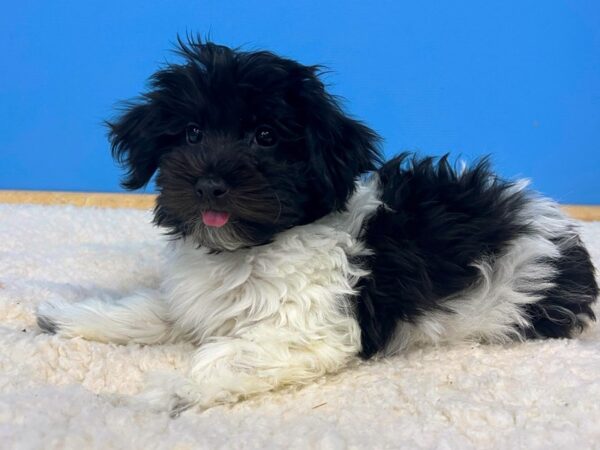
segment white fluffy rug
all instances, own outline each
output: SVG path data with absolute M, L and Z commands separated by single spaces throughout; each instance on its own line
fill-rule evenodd
M 149 212 L 56 206 L 0 205 L 0 448 L 128 448 L 179 448 L 325 448 L 506 448 L 587 448 L 600 446 L 600 326 L 589 331 L 577 341 L 558 340 L 501 346 L 473 345 L 449 348 L 429 348 L 387 360 L 365 363 L 301 389 L 288 389 L 243 402 L 231 407 L 217 407 L 202 413 L 188 411 L 177 419 L 128 406 L 114 406 L 109 394 L 132 394 L 141 389 L 145 374 L 163 370 L 183 370 L 189 348 L 182 346 L 117 346 L 41 334 L 35 326 L 34 310 L 37 304 L 54 295 L 76 301 L 92 291 L 127 292 L 138 286 L 157 285 L 161 236 L 150 224 Z M 600 222 L 581 225 L 584 238 L 600 268 Z

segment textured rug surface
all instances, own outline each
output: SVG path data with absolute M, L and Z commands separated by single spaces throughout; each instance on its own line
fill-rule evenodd
M 600 448 L 600 327 L 595 327 L 576 340 L 552 340 L 502 346 L 471 345 L 422 349 L 384 361 L 362 363 L 302 389 L 286 389 L 229 406 L 220 406 L 201 413 L 190 410 L 177 419 L 111 401 L 112 394 L 133 394 L 142 389 L 145 376 L 163 370 L 185 370 L 191 348 L 183 345 L 145 347 L 109 345 L 77 339 L 68 340 L 39 333 L 33 313 L 37 304 L 54 295 L 74 302 L 98 290 L 116 296 L 142 286 L 158 285 L 160 253 L 164 243 L 160 233 L 150 225 L 150 213 L 141 211 L 28 205 L 0 205 L 0 448 L 132 449 L 241 448 L 341 449 L 346 448 L 528 448 Z M 596 264 L 600 268 L 600 222 L 582 224 L 582 233 Z

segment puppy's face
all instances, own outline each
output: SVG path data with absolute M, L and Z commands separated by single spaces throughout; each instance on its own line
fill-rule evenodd
M 378 157 L 376 134 L 360 123 L 345 116 L 333 98 L 326 93 L 314 67 L 309 67 L 267 52 L 243 52 L 212 44 L 193 41 L 187 44 L 180 43 L 179 54 L 186 59 L 182 64 L 170 65 L 152 76 L 149 91 L 136 101 L 128 103 L 122 116 L 109 124 L 113 155 L 129 170 L 122 185 L 130 190 L 143 187 L 158 169 L 156 182 L 159 191 L 154 221 L 175 236 L 194 239 L 198 245 L 215 250 L 230 250 L 267 243 L 280 231 L 313 221 L 343 206 L 354 188 L 355 178 L 372 168 Z

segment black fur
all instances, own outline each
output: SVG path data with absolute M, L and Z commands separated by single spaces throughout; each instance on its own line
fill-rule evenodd
M 54 334 L 56 333 L 58 329 L 58 325 L 48 317 L 46 316 L 38 315 L 37 318 L 37 324 L 40 329 L 45 332 L 49 334 Z
M 371 275 L 359 281 L 360 296 L 357 300 L 357 315 L 362 331 L 362 357 L 368 357 L 384 349 L 392 336 L 399 321 L 414 322 L 431 311 L 447 309 L 445 299 L 477 282 L 480 274 L 471 264 L 486 257 L 499 255 L 515 238 L 531 232 L 529 226 L 516 220 L 516 213 L 528 204 L 528 191 L 509 192 L 513 185 L 496 177 L 485 159 L 460 175 L 449 165 L 447 155 L 436 164 L 433 158 L 419 159 L 403 154 L 387 163 L 379 171 L 384 205 L 365 225 L 364 238 L 373 255 L 363 262 L 371 271 Z M 538 292 L 542 300 L 524 307 L 525 314 L 530 317 L 531 327 L 521 331 L 525 337 L 571 337 L 582 331 L 587 320 L 596 320 L 591 306 L 598 296 L 598 290 L 590 257 L 580 241 L 574 246 L 565 240 L 560 258 L 545 262 L 556 268 L 553 288 Z
M 404 153 L 385 164 L 379 171 L 383 200 L 385 204 L 365 225 L 364 240 L 375 252 L 366 263 L 372 272 L 370 277 L 362 279 L 360 283 L 361 295 L 357 303 L 358 318 L 362 331 L 363 356 L 367 357 L 383 349 L 388 342 L 399 320 L 412 322 L 431 311 L 445 308 L 440 300 L 467 287 L 478 279 L 478 272 L 471 264 L 486 254 L 496 254 L 517 237 L 528 231 L 526 226 L 515 222 L 514 212 L 527 203 L 525 194 L 502 195 L 512 185 L 493 176 L 487 160 L 482 161 L 459 177 L 450 165 L 446 155 L 436 164 L 433 158 L 418 159 Z
M 371 129 L 344 114 L 335 98 L 326 92 L 317 66 L 305 66 L 265 51 L 246 52 L 192 39 L 189 43 L 179 42 L 178 53 L 185 61 L 167 66 L 152 76 L 148 91 L 137 100 L 125 104 L 124 114 L 109 124 L 113 155 L 128 170 L 122 186 L 135 190 L 147 184 L 155 173 L 159 194 L 155 211 L 155 222 L 177 238 L 189 238 L 217 252 L 268 243 L 282 230 L 312 222 L 332 212 L 344 209 L 355 188 L 356 179 L 380 166 L 378 136 Z M 526 191 L 512 189 L 513 185 L 494 176 L 486 159 L 460 174 L 449 164 L 448 159 L 418 158 L 403 154 L 378 168 L 384 205 L 364 223 L 363 238 L 373 254 L 360 262 L 372 272 L 360 281 L 355 311 L 362 331 L 362 355 L 366 358 L 385 348 L 399 321 L 414 322 L 430 312 L 448 310 L 445 299 L 478 281 L 478 273 L 471 263 L 501 254 L 517 237 L 534 232 L 529 224 L 518 221 L 516 215 L 530 200 Z M 566 245 L 560 259 L 545 262 L 556 267 L 555 286 L 539 293 L 542 300 L 523 309 L 532 326 L 520 332 L 526 337 L 568 337 L 584 327 L 583 318 L 594 319 L 590 306 L 598 295 L 593 266 L 583 245 Z M 206 211 L 231 214 L 231 220 L 222 229 L 204 225 L 200 218 Z M 216 179 L 224 195 L 200 196 L 195 187 L 199 179 Z M 273 145 L 263 145 L 257 136 L 266 127 L 277 136 Z M 201 141 L 186 139 L 186 129 L 201 130 Z
M 525 306 L 524 311 L 530 318 L 532 327 L 522 331 L 527 338 L 571 338 L 583 331 L 585 324 L 582 318 L 595 320 L 595 315 L 591 307 L 599 295 L 599 290 L 595 280 L 594 271 L 589 254 L 578 238 L 576 245 L 565 246 L 560 258 L 550 261 L 551 265 L 555 268 L 556 274 L 553 280 L 554 287 L 541 292 L 543 296 L 539 302 Z M 556 242 L 561 245 L 560 239 Z
M 178 53 L 186 60 L 181 64 L 172 64 L 157 72 L 151 79 L 149 91 L 136 101 L 127 103 L 125 113 L 109 125 L 114 157 L 129 170 L 122 184 L 130 190 L 143 187 L 158 169 L 157 185 L 160 192 L 156 208 L 156 223 L 176 236 L 194 235 L 199 244 L 219 250 L 219 243 L 203 235 L 199 218 L 203 210 L 229 211 L 232 215 L 228 239 L 234 234 L 241 245 L 265 244 L 278 232 L 291 227 L 311 222 L 331 212 L 342 208 L 354 190 L 354 180 L 360 175 L 373 169 L 379 160 L 378 137 L 372 130 L 345 115 L 334 98 L 325 91 L 317 66 L 305 66 L 265 51 L 245 52 L 197 40 L 186 43 L 179 41 Z M 193 186 L 200 177 L 221 177 L 230 186 L 230 193 L 220 201 L 208 203 L 198 200 Z M 276 130 L 278 142 L 274 147 L 262 148 L 253 140 L 255 129 L 266 124 Z M 202 141 L 193 145 L 186 143 L 185 130 L 190 123 L 197 124 L 203 133 Z

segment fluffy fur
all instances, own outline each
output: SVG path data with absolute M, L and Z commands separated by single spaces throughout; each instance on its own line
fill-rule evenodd
M 127 104 L 121 117 L 109 124 L 114 155 L 128 170 L 122 185 L 130 189 L 141 188 L 158 170 L 155 222 L 173 237 L 160 290 L 139 292 L 122 299 L 90 299 L 75 303 L 58 300 L 40 305 L 37 324 L 46 331 L 108 342 L 154 344 L 184 340 L 198 345 L 189 374 L 166 378 L 147 390 L 143 400 L 176 414 L 194 404 L 204 408 L 289 384 L 306 383 L 325 373 L 338 371 L 356 356 L 389 355 L 419 344 L 472 340 L 492 342 L 548 337 L 573 337 L 595 319 L 591 307 L 598 294 L 592 264 L 572 222 L 551 202 L 528 190 L 525 183 L 505 182 L 492 173 L 486 159 L 472 167 L 456 171 L 447 160 L 401 155 L 381 166 L 376 133 L 345 114 L 318 78 L 318 69 L 266 52 L 246 52 L 192 40 L 178 48 L 185 61 L 162 69 L 152 77 L 149 91 L 136 101 Z

